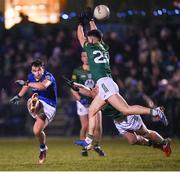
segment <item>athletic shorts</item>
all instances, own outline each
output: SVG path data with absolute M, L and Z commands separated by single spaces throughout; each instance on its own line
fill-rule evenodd
M 102 100 L 106 100 L 107 99 L 113 95 L 115 94 L 119 94 L 119 89 L 117 85 L 113 80 L 112 78 L 108 77 L 104 77 L 100 79 L 97 81 L 98 89 L 99 87 L 99 92 L 98 94 Z
M 144 125 L 143 121 L 142 120 L 140 115 L 129 115 L 131 116 L 127 116 L 127 118 L 121 122 L 119 122 L 115 120 L 114 119 L 114 123 L 117 129 L 121 135 L 123 135 L 127 132 L 132 131 L 136 131 L 140 129 L 142 125 Z
M 88 107 L 86 107 L 83 105 L 78 101 L 76 101 L 77 107 L 77 114 L 80 116 L 84 116 L 88 114 Z
M 43 113 L 46 117 L 47 117 L 48 121 L 49 124 L 54 118 L 56 112 L 56 108 L 48 104 L 42 100 L 39 100 L 39 101 L 41 104 L 43 108 L 42 107 Z M 30 114 L 33 118 L 36 118 L 36 116 L 35 116 L 30 112 L 29 107 L 28 110 Z M 30 100 L 29 98 L 28 103 Z M 28 107 L 30 106 L 26 106 Z

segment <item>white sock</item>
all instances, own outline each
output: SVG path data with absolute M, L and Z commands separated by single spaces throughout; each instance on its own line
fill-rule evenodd
M 91 144 L 93 140 L 94 139 L 90 138 L 87 136 L 85 140 L 87 142 L 85 143 Z

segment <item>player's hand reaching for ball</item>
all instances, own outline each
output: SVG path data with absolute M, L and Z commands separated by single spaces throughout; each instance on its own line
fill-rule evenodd
M 82 11 L 78 16 L 78 24 L 81 24 L 82 26 L 86 25 L 86 21 L 84 20 L 86 20 L 84 11 Z
M 92 11 L 91 7 L 87 7 L 85 11 L 85 15 L 88 21 L 94 20 L 93 19 L 93 9 Z

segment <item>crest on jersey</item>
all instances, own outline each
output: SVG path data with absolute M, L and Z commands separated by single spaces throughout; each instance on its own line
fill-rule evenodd
M 84 85 L 89 88 L 93 88 L 95 86 L 95 82 L 91 79 L 89 79 L 85 81 Z
M 46 75 L 45 78 L 46 79 L 51 81 L 51 76 L 50 75 Z
M 77 76 L 73 74 L 72 77 L 73 80 L 77 80 Z

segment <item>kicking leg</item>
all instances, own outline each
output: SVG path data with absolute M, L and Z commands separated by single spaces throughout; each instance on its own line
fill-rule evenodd
M 120 112 L 121 112 L 125 115 L 132 115 L 136 114 L 143 115 L 152 115 L 152 116 L 157 118 L 159 120 L 165 125 L 166 125 L 167 127 L 168 123 L 167 119 L 163 111 L 160 107 L 153 109 L 152 109 L 138 105 L 131 105 L 133 106 L 128 105 L 124 98 L 119 94 L 115 94 L 113 95 L 106 100 L 115 108 Z
M 108 102 L 115 108 L 119 111 L 123 113 L 125 115 L 129 115 L 140 114 L 149 115 L 150 113 L 150 108 L 147 108 L 142 106 L 136 105 L 131 105 L 133 106 L 128 105 L 124 98 L 119 94 L 116 94 L 112 95 L 112 96 L 108 98 Z

